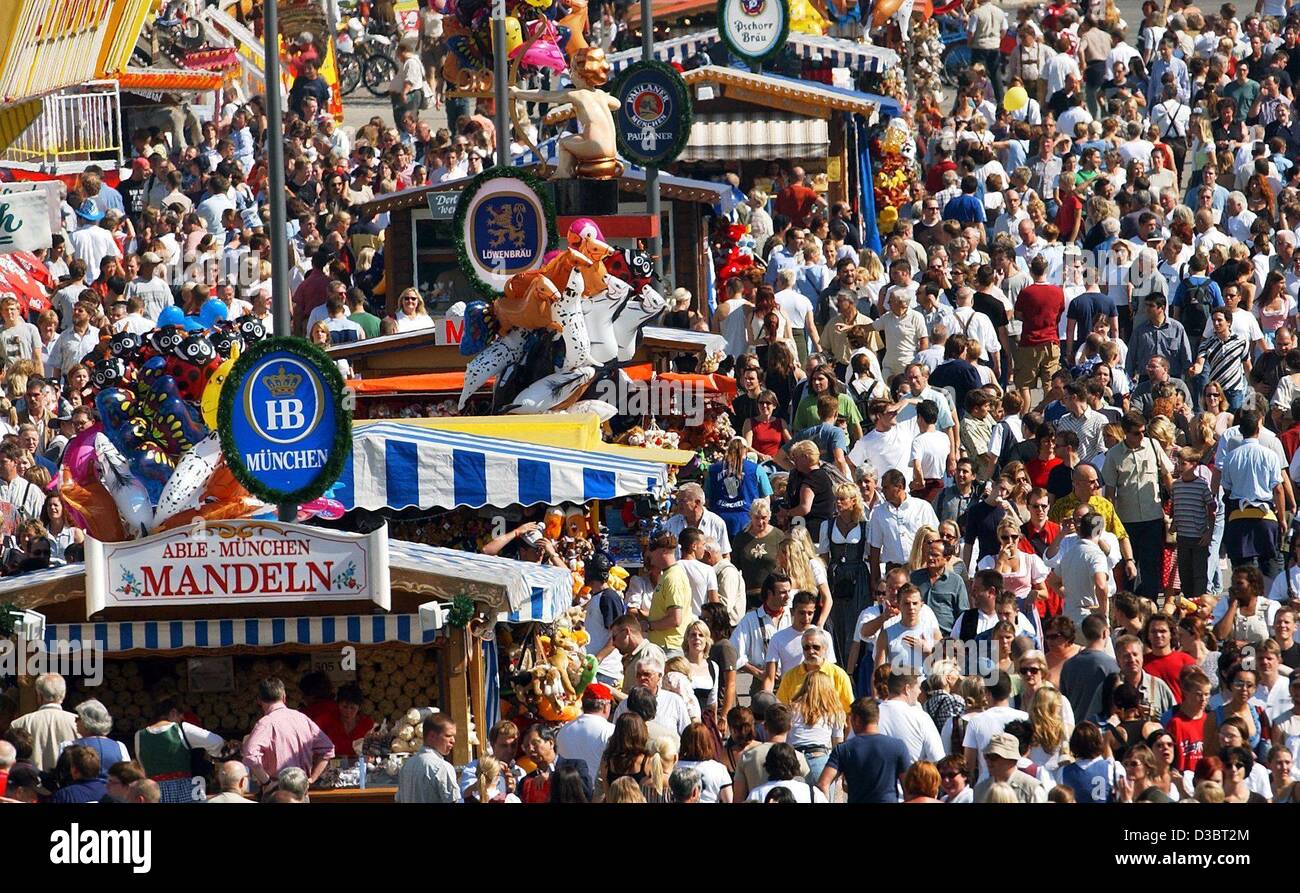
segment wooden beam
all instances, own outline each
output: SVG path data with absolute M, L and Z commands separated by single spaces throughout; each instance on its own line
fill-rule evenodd
M 620 214 L 618 215 L 602 215 L 590 217 L 601 229 L 606 238 L 652 238 L 658 235 L 660 230 L 660 221 L 656 216 L 645 214 Z M 567 233 L 573 222 L 584 218 L 580 216 L 557 216 L 556 221 L 558 233 Z
M 487 713 L 486 704 L 485 664 L 482 641 L 471 635 L 466 635 L 468 654 L 468 666 L 467 681 L 469 688 L 470 709 L 476 732 L 475 740 L 468 742 L 472 747 L 475 758 L 486 754 L 488 731 L 486 724 Z
M 457 725 L 457 737 L 453 753 L 453 762 L 457 765 L 464 765 L 473 759 L 469 740 L 470 712 L 466 634 L 464 630 L 453 628 L 450 632 L 447 651 L 448 671 L 448 690 L 442 693 L 446 712 L 453 718 Z M 480 735 L 485 734 L 483 730 L 479 730 Z

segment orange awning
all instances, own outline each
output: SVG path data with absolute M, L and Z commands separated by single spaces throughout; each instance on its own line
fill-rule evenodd
M 201 92 L 219 89 L 225 83 L 222 73 L 199 70 L 147 70 L 129 69 L 116 74 L 115 77 L 122 89 L 167 92 Z
M 442 372 L 369 379 L 349 379 L 346 385 L 356 393 L 371 395 L 440 392 L 459 392 L 464 386 L 465 372 Z

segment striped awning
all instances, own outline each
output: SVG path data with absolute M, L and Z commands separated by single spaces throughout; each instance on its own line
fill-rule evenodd
M 9 148 L 36 119 L 41 113 L 43 109 L 43 98 L 38 97 L 0 108 L 0 153 Z
M 45 643 L 51 650 L 58 651 L 61 643 L 93 642 L 106 653 L 118 653 L 136 650 L 163 651 L 186 648 L 279 647 L 287 645 L 324 646 L 335 644 L 367 645 L 388 643 L 425 644 L 432 642 L 438 634 L 433 630 L 422 631 L 418 614 L 390 614 L 281 618 L 46 624 Z
M 892 50 L 872 44 L 837 38 L 792 32 L 789 36 L 788 45 L 797 58 L 828 62 L 835 67 L 844 67 L 878 74 L 898 65 L 900 61 L 898 54 Z M 656 60 L 668 63 L 684 61 L 704 51 L 720 40 L 718 30 L 714 28 L 697 33 L 656 42 L 652 51 Z M 614 71 L 618 72 L 641 59 L 642 50 L 638 48 L 609 55 L 609 61 Z
M 688 161 L 798 159 L 825 158 L 829 149 L 828 123 L 826 119 L 776 113 L 759 116 L 744 111 L 707 115 L 697 115 L 693 121 L 689 141 L 679 160 Z
M 116 74 L 115 78 L 122 89 L 176 93 L 181 92 L 200 93 L 220 89 L 225 79 L 219 71 L 171 69 L 128 69 Z
M 599 453 L 545 446 L 445 430 L 423 429 L 391 423 L 378 423 L 355 429 L 352 455 L 338 481 L 333 495 L 349 509 L 420 509 L 572 503 L 649 493 L 660 494 L 667 484 L 667 467 L 661 463 L 641 461 Z
M 554 622 L 572 603 L 573 584 L 570 572 L 550 566 L 404 541 L 389 540 L 389 558 L 398 580 L 402 578 L 404 570 L 421 570 L 458 583 L 482 583 L 505 588 L 507 593 L 507 609 L 500 612 L 499 619 L 511 622 Z M 449 601 L 457 593 L 450 590 L 427 590 Z

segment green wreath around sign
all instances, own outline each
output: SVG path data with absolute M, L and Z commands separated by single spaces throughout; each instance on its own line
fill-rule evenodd
M 556 215 L 554 203 L 544 181 L 535 175 L 520 168 L 496 166 L 476 175 L 463 191 L 458 201 L 453 223 L 453 235 L 456 247 L 459 267 L 469 282 L 483 295 L 491 297 L 499 296 L 501 292 L 481 277 L 471 259 L 465 237 L 465 219 L 472 201 L 481 187 L 490 180 L 506 177 L 522 180 L 540 198 L 547 228 L 545 251 L 553 250 L 558 244 L 555 219 Z
M 292 337 L 275 337 L 258 342 L 241 354 L 233 367 L 220 395 L 218 407 L 218 423 L 223 456 L 233 475 L 253 496 L 269 504 L 302 504 L 318 498 L 337 481 L 352 450 L 352 414 L 342 406 L 341 398 L 346 389 L 346 384 L 334 361 L 320 348 L 303 339 Z M 312 483 L 292 492 L 279 491 L 265 485 L 249 472 L 234 442 L 232 418 L 237 406 L 239 386 L 251 366 L 265 356 L 276 351 L 284 351 L 314 365 L 323 376 L 328 391 L 340 397 L 336 420 L 337 429 L 327 462 L 321 472 Z
M 678 71 L 670 65 L 654 60 L 635 62 L 621 73 L 613 86 L 612 94 L 624 102 L 622 92 L 629 78 L 640 71 L 656 70 L 667 75 L 674 86 L 675 99 L 682 109 L 680 129 L 669 151 L 657 157 L 644 156 L 623 140 L 622 128 L 617 128 L 618 146 L 624 157 L 641 166 L 669 164 L 680 156 L 689 141 L 693 119 L 693 103 L 689 89 Z
M 789 38 L 790 22 L 789 3 L 785 0 L 767 0 L 778 5 L 783 9 L 781 18 L 780 35 L 772 47 L 760 56 L 755 56 L 742 50 L 732 40 L 726 28 L 726 10 L 729 0 L 718 0 L 717 13 L 718 31 L 723 41 L 731 52 L 749 64 L 760 64 L 778 55 L 785 47 Z

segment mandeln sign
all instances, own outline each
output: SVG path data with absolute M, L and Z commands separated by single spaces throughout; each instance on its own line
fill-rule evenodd
M 389 606 L 387 527 L 367 535 L 355 535 L 299 525 L 252 521 L 210 523 L 172 530 L 141 540 L 107 544 L 87 537 L 87 616 L 109 607 L 135 607 L 157 603 L 196 605 L 319 600 L 370 600 L 387 610 Z

